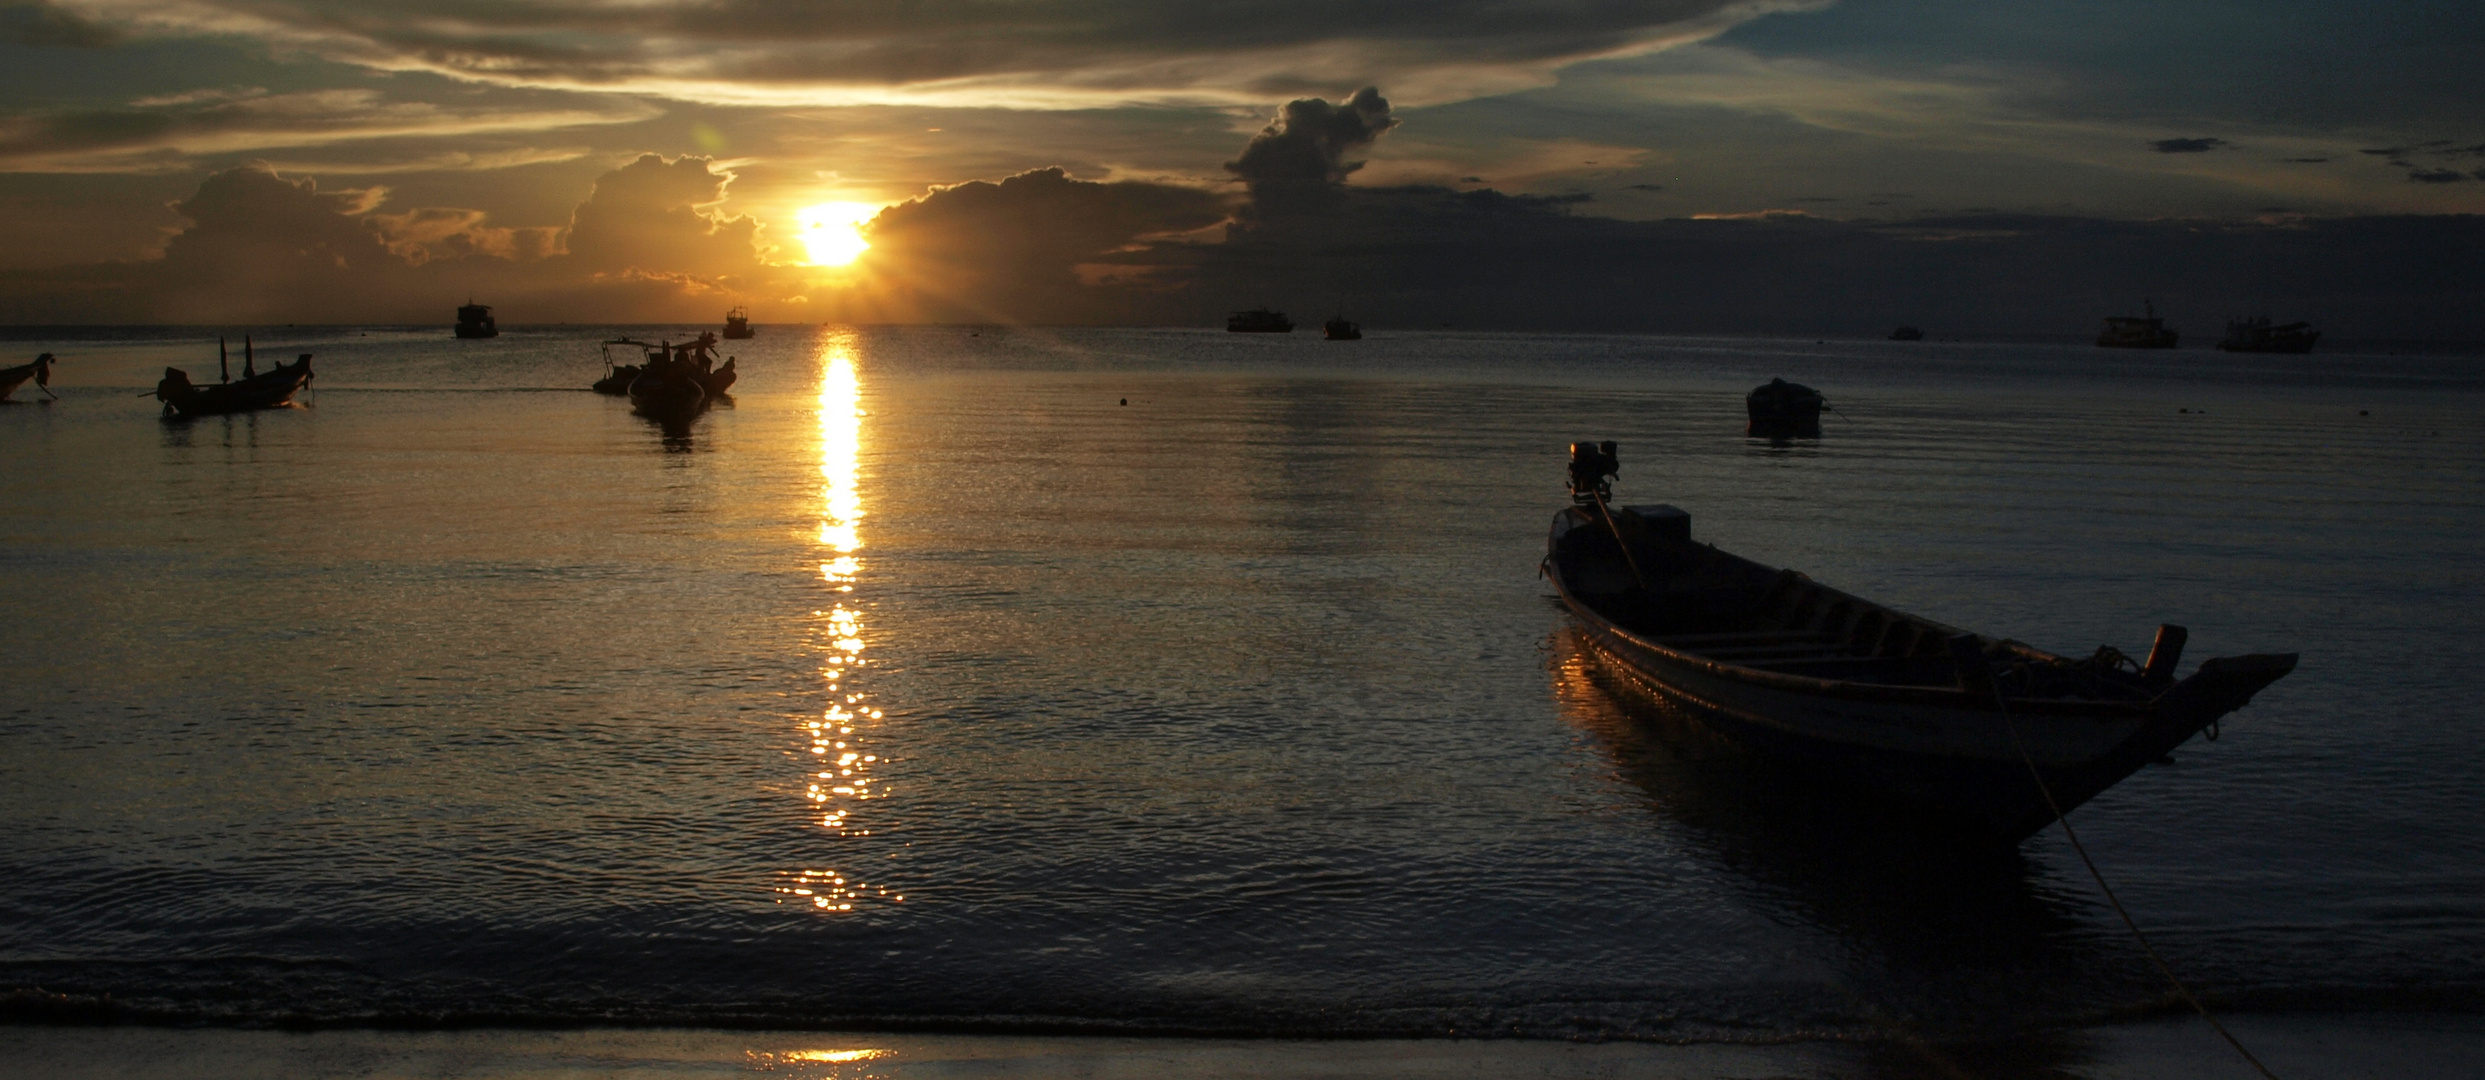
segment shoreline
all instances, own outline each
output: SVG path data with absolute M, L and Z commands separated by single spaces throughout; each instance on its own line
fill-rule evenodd
M 1647 1077 L 1680 1080 L 1743 1078 L 2084 1077 L 2100 1080 L 2249 1077 L 2256 1074 L 2196 1018 L 2151 1020 L 2039 1034 L 2000 1043 L 1953 1045 L 1894 1039 L 1865 1042 L 1708 1043 L 1576 1042 L 1476 1039 L 1282 1040 L 658 1029 L 402 1031 L 337 1028 L 307 1032 L 124 1026 L 0 1026 L 0 1072 L 52 1080 L 99 1080 L 176 1075 L 192 1080 L 238 1080 L 245 1077 L 542 1080 L 588 1076 L 685 1080 L 758 1074 L 812 1080 L 988 1077 L 1178 1077 L 1287 1080 L 1340 1077 Z M 2221 1019 L 2280 1076 L 2382 1076 L 2408 1080 L 2468 1077 L 2485 1049 L 2485 1015 L 2427 1013 L 2232 1014 Z

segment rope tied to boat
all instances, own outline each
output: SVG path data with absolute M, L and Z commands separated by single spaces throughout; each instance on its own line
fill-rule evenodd
M 2134 674 L 2142 673 L 2143 667 L 2141 663 L 2110 644 L 2101 644 L 2093 655 L 2081 664 L 2096 670 L 2126 670 Z
M 2279 1080 L 2275 1073 L 2250 1052 L 2197 998 L 2158 951 L 2116 895 L 2075 832 L 2020 735 L 2008 711 L 2004 694 L 1997 682 L 1992 687 L 1997 713 L 2010 740 L 2054 818 L 2105 898 L 2168 984 L 2247 1062 L 2266 1080 Z M 2102 646 L 2095 661 L 2115 650 Z

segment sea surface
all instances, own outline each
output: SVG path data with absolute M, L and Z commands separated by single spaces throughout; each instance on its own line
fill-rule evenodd
M 2296 650 L 2302 666 L 2221 726 L 2074 813 L 2081 840 L 2174 969 L 2219 1010 L 2485 1011 L 2485 358 L 2336 350 L 2299 358 L 2103 351 L 2081 344 L 1375 333 L 1359 343 L 1200 331 L 768 326 L 741 343 L 734 399 L 670 429 L 587 392 L 606 336 L 688 337 L 689 327 L 537 327 L 461 342 L 441 328 L 251 329 L 256 358 L 314 352 L 318 380 L 296 410 L 171 422 L 144 393 L 167 364 L 215 376 L 213 329 L 17 333 L 7 362 L 57 352 L 56 401 L 0 408 L 0 1020 L 234 1025 L 826 1027 L 945 1032 L 1599 1039 L 1696 1042 L 2013 1037 L 2165 1012 L 2172 998 L 2057 830 L 2000 854 L 1920 838 L 1636 699 L 1599 673 L 1537 569 L 1573 438 L 1619 441 L 1618 501 L 1683 506 L 1699 539 L 1935 619 L 2070 654 L 2144 650 L 2160 621 L 2190 627 L 2189 657 Z M 1834 406 L 1819 440 L 1746 439 L 1740 394 L 1776 375 L 1822 388 Z

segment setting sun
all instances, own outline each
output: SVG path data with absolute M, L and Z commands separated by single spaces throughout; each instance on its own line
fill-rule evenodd
M 871 245 L 860 234 L 860 227 L 878 213 L 882 207 L 872 204 L 853 202 L 829 202 L 804 208 L 799 215 L 801 234 L 811 264 L 819 266 L 840 266 L 849 264 Z

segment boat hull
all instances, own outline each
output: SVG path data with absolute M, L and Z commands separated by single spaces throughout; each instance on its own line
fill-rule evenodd
M 208 415 L 220 415 L 289 407 L 294 396 L 310 382 L 312 374 L 307 358 L 293 365 L 281 365 L 270 371 L 237 382 L 185 387 L 184 391 L 170 392 L 159 386 L 158 397 L 165 402 L 165 417 L 177 419 Z
M 1545 568 L 1600 663 L 1624 683 L 1680 711 L 1727 738 L 1864 793 L 1938 811 L 1967 833 L 2013 844 L 2046 827 L 2055 817 L 2046 795 L 2066 813 L 2184 742 L 2293 668 L 2293 655 L 2222 658 L 2205 662 L 2195 675 L 2146 700 L 2001 699 L 1952 687 L 1866 683 L 1790 675 L 1712 659 L 1667 645 L 1623 626 L 1574 585 L 1583 577 L 1611 576 L 1611 567 L 1582 567 L 1561 541 L 1572 528 L 1593 527 L 1585 514 L 1573 509 L 1557 517 Z M 1651 550 L 1641 570 L 1660 577 L 1666 572 L 1660 551 Z M 2045 780 L 2040 790 L 2030 769 Z
M 1291 333 L 1296 325 L 1282 313 L 1261 308 L 1245 312 L 1237 312 L 1229 316 L 1226 330 L 1237 333 Z
M 1818 438 L 1821 434 L 1821 415 L 1826 403 L 1822 395 L 1811 388 L 1779 379 L 1747 393 L 1747 436 L 1769 438 Z
M 686 378 L 652 378 L 642 374 L 628 385 L 627 394 L 634 410 L 648 415 L 678 416 L 697 411 L 707 403 L 708 395 L 697 380 Z

